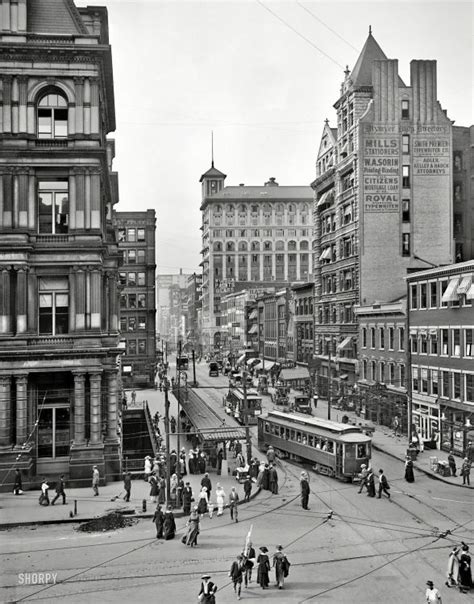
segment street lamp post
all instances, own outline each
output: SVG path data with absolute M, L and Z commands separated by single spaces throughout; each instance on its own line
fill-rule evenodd
M 165 416 L 164 420 L 165 426 L 166 459 L 166 499 L 168 503 L 170 500 L 170 474 L 171 470 L 170 455 L 170 433 L 169 410 L 170 405 L 168 393 L 169 387 L 169 382 L 167 377 L 165 376 L 163 382 L 165 397 Z

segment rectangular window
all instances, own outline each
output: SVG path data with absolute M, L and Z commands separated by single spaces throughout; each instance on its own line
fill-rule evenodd
M 127 294 L 120 294 L 120 308 L 127 308 Z
M 419 386 L 419 371 L 418 367 L 413 367 L 412 372 L 412 389 L 414 392 L 418 392 Z
M 49 234 L 63 234 L 68 232 L 69 215 L 68 180 L 49 180 L 47 181 L 39 181 L 38 186 L 38 232 Z
M 143 228 L 138 228 L 137 231 L 137 241 L 142 242 L 146 241 L 145 240 L 145 229 Z
M 125 242 L 126 238 L 126 229 L 124 228 L 119 228 L 118 231 L 118 242 Z
M 385 346 L 385 331 L 383 327 L 379 328 L 379 348 L 382 350 L 384 350 Z
M 405 154 L 409 154 L 410 152 L 410 135 L 406 134 L 403 134 L 402 137 L 402 153 Z
M 364 328 L 362 328 L 362 347 L 365 348 L 367 347 L 367 330 L 364 326 Z
M 127 283 L 127 273 L 125 272 L 119 272 L 119 283 L 120 285 L 125 286 Z
M 435 281 L 429 283 L 430 307 L 431 309 L 436 308 L 437 308 L 437 282 Z
M 127 330 L 127 318 L 125 317 L 121 317 L 120 320 L 120 331 L 123 332 Z
M 453 398 L 459 400 L 461 400 L 461 374 L 458 372 L 456 372 L 452 374 L 453 378 Z
M 138 294 L 138 308 L 145 308 L 146 306 L 146 294 Z
M 370 328 L 370 347 L 373 349 L 375 349 L 375 328 L 371 327 L 373 328 Z
M 410 200 L 408 199 L 402 199 L 402 222 L 407 223 L 411 222 L 410 221 Z
M 421 390 L 420 388 L 421 393 L 426 394 L 428 394 L 428 370 L 423 368 L 422 367 L 420 374 L 420 382 Z
M 142 339 L 138 340 L 138 354 L 143 355 L 147 354 L 146 353 L 146 341 L 145 339 Z
M 474 374 L 465 374 L 465 400 L 468 402 L 474 402 Z
M 418 289 L 417 284 L 413 284 L 411 285 L 410 286 L 410 310 L 414 310 L 418 309 Z
M 145 250 L 140 249 L 138 250 L 137 251 L 137 263 L 140 264 L 145 264 Z
M 418 338 L 417 334 L 413 334 L 410 336 L 411 346 L 411 352 L 414 353 L 418 353 Z
M 464 357 L 474 357 L 474 329 L 464 329 Z
M 399 351 L 404 351 L 405 349 L 405 340 L 404 342 L 405 336 L 405 329 L 404 327 L 400 327 L 398 328 L 399 336 Z
M 136 250 L 128 250 L 128 264 L 136 264 Z
M 430 354 L 433 355 L 438 355 L 438 338 L 437 334 L 431 334 L 430 337 Z
M 442 301 L 443 296 L 447 288 L 448 284 L 448 279 L 443 279 L 439 281 L 439 297 L 440 303 L 439 301 L 439 306 L 445 308 L 448 306 L 448 303 Z
M 438 395 L 439 391 L 438 378 L 438 370 L 433 368 L 430 372 L 431 376 L 431 394 L 436 395 Z
M 410 234 L 408 233 L 403 233 L 402 236 L 402 256 L 410 256 Z
M 449 352 L 449 330 L 447 329 L 442 329 L 440 330 L 441 338 L 441 355 L 444 356 L 448 356 Z
M 421 283 L 420 286 L 420 304 L 419 308 L 422 309 L 426 309 L 427 307 L 427 284 L 425 283 Z
M 406 373 L 405 365 L 400 365 L 400 387 L 405 387 Z
M 447 371 L 441 371 L 441 396 L 444 398 L 450 398 L 450 373 Z
M 134 272 L 129 272 L 128 275 L 128 286 L 136 286 L 136 273 Z
M 385 364 L 384 362 L 380 362 L 379 367 L 379 381 L 382 383 L 386 382 L 385 381 Z
M 137 285 L 140 286 L 145 286 L 146 284 L 146 274 L 143 272 L 138 272 L 137 275 Z
M 68 291 L 69 287 L 67 278 L 45 278 L 39 278 L 39 333 L 42 335 L 59 335 L 68 333 L 68 328 L 69 306 L 68 308 L 69 296 Z
M 409 119 L 410 115 L 409 114 L 409 101 L 407 100 L 402 100 L 401 103 L 401 118 L 404 119 Z
M 128 228 L 127 231 L 127 241 L 130 242 L 136 242 L 136 229 L 134 228 Z
M 423 334 L 420 337 L 420 354 L 427 354 L 428 350 L 428 343 L 427 336 Z
M 141 330 L 146 330 L 146 317 L 144 316 L 139 316 L 138 319 L 138 329 Z
M 394 337 L 395 331 L 393 327 L 389 327 L 388 332 L 389 338 L 388 347 L 389 345 L 389 350 L 394 350 Z
M 128 355 L 135 355 L 136 353 L 136 340 L 128 340 L 127 343 L 127 351 Z
M 132 308 L 133 309 L 137 307 L 136 304 L 136 294 L 128 294 L 128 308 Z
M 128 331 L 135 331 L 136 327 L 136 317 L 128 317 Z
M 457 357 L 461 356 L 461 333 L 460 329 L 453 329 L 452 332 L 452 356 L 456 356 Z
M 402 187 L 405 188 L 410 188 L 410 166 L 408 165 L 403 165 L 402 168 Z

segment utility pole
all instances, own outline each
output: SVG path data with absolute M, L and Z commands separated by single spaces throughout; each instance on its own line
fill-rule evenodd
M 192 356 L 193 374 L 193 387 L 196 387 L 197 385 L 196 379 L 196 375 L 195 356 L 195 351 L 193 348 L 192 352 Z
M 169 410 L 169 406 L 170 406 L 168 394 L 169 384 L 167 377 L 165 377 L 164 381 L 165 403 L 165 416 L 164 420 L 165 424 L 165 431 L 166 453 L 166 498 L 167 504 L 169 504 L 170 498 L 170 473 L 171 469 L 170 458 L 170 433 Z
M 250 432 L 250 429 L 247 425 L 245 428 L 246 434 L 246 438 L 247 458 L 247 463 L 250 467 L 250 463 L 252 458 L 252 448 Z
M 178 345 L 177 368 L 176 366 L 177 378 L 177 450 L 178 456 L 180 451 L 180 423 L 181 391 L 181 369 L 180 362 L 182 351 L 182 343 L 179 339 Z
M 331 406 L 332 402 L 331 383 L 331 355 L 332 341 L 333 340 L 329 339 L 328 344 L 328 420 L 331 420 Z
M 243 370 L 242 374 L 243 380 L 243 391 L 244 399 L 245 419 L 245 425 L 247 428 L 248 424 L 248 412 L 247 403 L 248 405 L 247 396 L 247 372 Z

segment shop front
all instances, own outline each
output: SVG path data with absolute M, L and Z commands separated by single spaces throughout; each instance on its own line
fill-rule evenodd
M 464 456 L 468 442 L 474 442 L 474 426 L 471 425 L 472 411 L 462 408 L 464 403 L 457 403 L 454 409 L 452 400 L 446 407 L 442 407 L 441 420 L 441 447 L 443 451 L 448 451 L 453 450 L 456 455 Z
M 426 446 L 439 449 L 440 445 L 440 409 L 437 403 L 431 403 L 426 400 L 422 401 L 414 397 L 412 403 L 412 420 L 413 428 L 422 438 Z

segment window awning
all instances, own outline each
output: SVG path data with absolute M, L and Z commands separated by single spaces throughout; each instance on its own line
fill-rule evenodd
M 255 309 L 250 313 L 249 318 L 249 320 L 253 320 L 257 318 L 258 316 L 258 311 L 259 310 Z
M 279 380 L 288 380 L 305 379 L 310 378 L 309 372 L 307 367 L 296 367 L 292 368 L 283 368 L 280 373 Z
M 456 301 L 458 298 L 457 289 L 460 282 L 460 276 L 451 278 L 445 291 L 442 297 L 442 302 L 444 303 Z
M 348 350 L 352 349 L 352 336 L 349 336 L 343 339 L 341 343 L 338 344 L 336 348 L 337 351 L 344 350 Z
M 247 333 L 252 334 L 258 333 L 258 326 L 257 324 L 253 324 Z
M 469 299 L 474 299 L 474 282 L 470 287 L 466 294 L 466 298 Z
M 457 289 L 457 293 L 458 295 L 463 294 L 467 294 L 471 286 L 472 282 L 472 275 L 468 275 L 463 277 Z
M 436 337 L 438 336 L 438 330 L 435 328 L 430 328 L 429 331 L 429 335 L 433 337 L 433 336 Z
M 332 196 L 333 192 L 333 190 L 331 189 L 322 194 L 321 198 L 318 201 L 316 207 L 320 207 L 326 203 L 330 202 L 331 201 L 330 196 Z
M 265 359 L 262 365 L 262 369 L 264 368 L 265 371 L 269 371 L 270 370 L 274 367 L 276 363 L 272 361 L 266 360 Z
M 319 259 L 322 260 L 329 258 L 331 254 L 331 248 L 329 247 L 327 247 L 321 254 Z
M 417 328 L 410 328 L 410 336 L 417 336 Z

